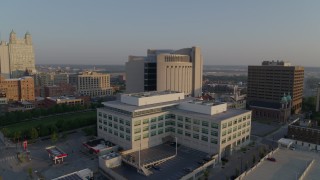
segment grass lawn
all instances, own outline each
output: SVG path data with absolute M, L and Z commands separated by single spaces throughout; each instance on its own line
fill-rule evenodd
M 69 123 L 67 122 L 74 123 L 86 121 L 96 121 L 96 112 L 94 111 L 86 111 L 88 112 L 84 112 L 72 114 L 58 116 L 48 117 L 42 118 L 38 120 L 35 120 L 24 122 L 19 123 L 11 125 L 5 127 L 8 131 L 8 133 L 9 137 L 13 135 L 14 132 L 24 132 L 34 127 L 40 126 L 41 125 L 45 127 L 48 127 L 52 125 L 57 125 L 55 124 L 59 121 L 65 123 Z

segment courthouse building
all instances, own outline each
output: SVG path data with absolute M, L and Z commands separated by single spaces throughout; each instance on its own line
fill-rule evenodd
M 227 109 L 227 103 L 216 103 L 208 101 L 203 101 L 188 97 L 181 93 L 169 91 L 163 91 L 159 92 L 150 92 L 127 94 L 121 94 L 121 100 L 104 102 L 104 107 L 97 110 L 98 136 L 114 143 L 126 149 L 130 149 L 137 150 L 141 147 L 143 149 L 159 145 L 168 141 L 173 141 L 176 136 L 178 143 L 210 154 L 219 153 L 220 157 L 230 154 L 234 150 L 248 143 L 250 139 L 251 123 L 251 111 L 247 110 L 231 109 Z

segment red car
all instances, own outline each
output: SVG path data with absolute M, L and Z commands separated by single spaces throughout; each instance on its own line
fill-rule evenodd
M 267 160 L 274 162 L 276 162 L 276 159 L 272 157 L 268 157 Z

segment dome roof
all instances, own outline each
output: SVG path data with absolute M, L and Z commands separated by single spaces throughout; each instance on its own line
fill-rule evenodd
M 292 99 L 291 95 L 290 94 L 289 92 L 286 98 L 287 98 L 287 101 L 291 101 Z
M 285 92 L 283 96 L 281 99 L 281 103 L 286 104 L 288 101 L 287 96 L 286 98 Z

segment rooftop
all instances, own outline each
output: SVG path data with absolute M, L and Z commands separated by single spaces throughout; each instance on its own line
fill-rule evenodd
M 319 179 L 320 175 L 320 159 L 319 155 L 313 152 L 303 151 L 297 150 L 295 151 L 287 149 L 280 149 L 274 153 L 272 157 L 276 158 L 276 162 L 266 160 L 264 161 L 252 171 L 246 175 L 243 179 L 246 180 L 251 180 L 262 179 L 263 176 L 263 179 L 278 180 L 296 179 L 300 177 L 305 170 L 307 165 L 314 159 L 315 161 L 309 170 L 307 171 L 304 179 Z
M 179 92 L 173 91 L 150 91 L 148 92 L 133 93 L 129 94 L 123 94 L 123 95 L 135 97 L 141 98 L 144 97 L 159 96 L 159 95 L 174 94 Z

